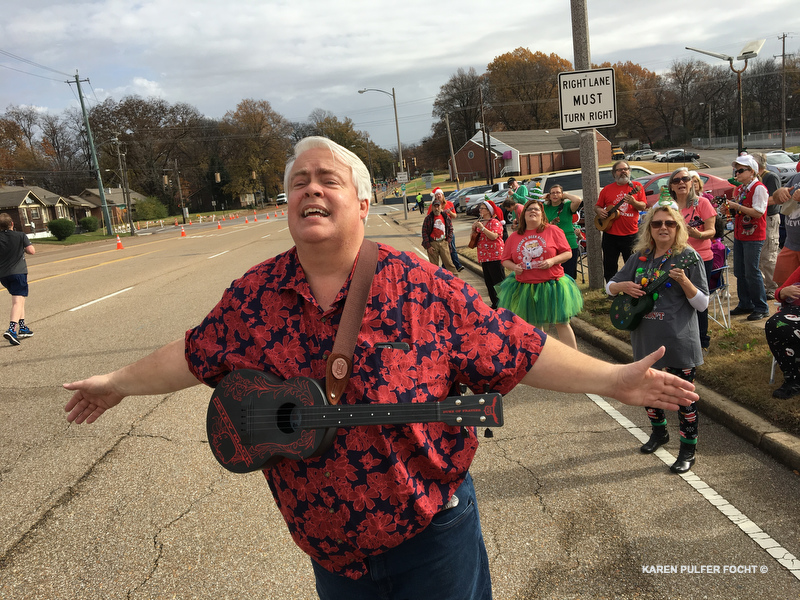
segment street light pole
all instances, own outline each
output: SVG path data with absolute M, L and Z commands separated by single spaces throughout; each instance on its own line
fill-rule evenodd
M 399 170 L 403 172 L 403 165 L 402 150 L 399 129 L 399 122 L 397 113 L 395 89 L 393 87 L 391 94 L 384 90 L 373 88 L 365 88 L 357 91 L 360 95 L 368 91 L 372 91 L 379 92 L 392 97 L 393 103 L 397 138 L 399 163 Z M 404 218 L 408 220 L 407 197 L 405 189 L 405 185 L 403 185 L 403 202 Z
M 727 61 L 732 71 L 737 74 L 737 91 L 739 110 L 738 149 L 737 154 L 741 154 L 744 150 L 743 135 L 742 78 L 742 73 L 747 69 L 748 60 L 756 57 L 763 46 L 766 40 L 763 39 L 747 43 L 739 54 L 735 59 L 731 56 L 690 47 L 686 47 L 686 49 L 704 54 Z M 744 65 L 741 70 L 734 69 L 733 60 L 744 60 Z

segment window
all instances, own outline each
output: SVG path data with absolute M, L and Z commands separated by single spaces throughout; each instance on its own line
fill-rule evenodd
M 33 207 L 30 209 L 31 213 L 31 220 L 40 219 L 40 213 L 38 208 L 33 208 Z
M 469 152 L 468 150 L 468 159 L 473 159 L 475 155 L 474 156 L 474 151 L 470 150 Z

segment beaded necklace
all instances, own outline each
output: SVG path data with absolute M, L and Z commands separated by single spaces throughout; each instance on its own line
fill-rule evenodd
M 669 248 L 656 267 L 655 258 L 651 267 L 645 268 L 647 265 L 637 268 L 634 281 L 639 283 L 643 288 L 647 286 L 648 283 L 662 275 L 662 269 L 665 263 L 671 258 L 673 253 L 672 248 Z M 648 263 L 650 259 L 646 256 L 640 256 L 639 260 L 644 263 Z M 671 287 L 671 282 L 666 282 L 664 286 L 668 288 Z

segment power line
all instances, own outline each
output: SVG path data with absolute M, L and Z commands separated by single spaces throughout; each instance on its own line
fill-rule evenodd
M 21 73 L 26 74 L 47 80 L 60 82 L 62 81 L 53 78 L 35 74 L 8 66 L 0 64 L 0 68 L 1 67 Z
M 7 51 L 0 49 L 0 54 L 7 56 L 14 59 L 51 72 L 68 77 L 71 77 L 71 75 L 57 70 L 50 67 L 45 66 L 25 58 L 19 56 Z

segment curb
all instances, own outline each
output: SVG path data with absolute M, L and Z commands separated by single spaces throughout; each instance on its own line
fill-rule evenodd
M 800 437 L 785 432 L 746 408 L 695 381 L 696 390 L 700 397 L 702 412 L 760 450 L 786 466 L 796 473 L 800 472 Z M 578 337 L 601 350 L 619 362 L 624 363 L 633 362 L 632 350 L 628 344 L 617 339 L 575 316 L 571 321 L 572 327 Z M 465 267 L 482 279 L 483 275 L 480 265 L 459 253 L 459 259 Z M 395 219 L 397 225 L 404 225 Z

